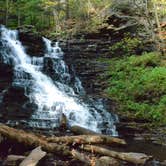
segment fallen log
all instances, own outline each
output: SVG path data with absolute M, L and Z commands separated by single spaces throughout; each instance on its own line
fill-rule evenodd
M 78 151 L 73 149 L 71 153 L 72 153 L 73 158 L 78 160 L 88 165 L 91 165 L 91 161 L 89 157 L 82 153 L 78 152 Z
M 43 150 L 47 152 L 60 154 L 63 155 L 67 155 L 71 154 L 70 150 L 68 149 L 70 148 L 65 145 L 59 145 L 55 143 L 48 143 L 45 137 L 41 136 L 41 137 L 35 135 L 31 133 L 28 133 L 22 130 L 18 130 L 7 126 L 2 124 L 0 124 L 0 134 L 2 134 L 2 135 L 10 140 L 13 140 L 19 143 L 21 143 L 29 147 L 36 147 L 41 146 Z
M 32 151 L 20 164 L 19 166 L 36 166 L 40 159 L 41 160 L 46 154 L 46 152 L 42 151 L 41 148 L 42 147 L 38 147 L 33 150 Z
M 97 135 L 99 134 L 93 131 L 80 126 L 74 125 L 76 126 L 72 126 L 70 129 L 74 134 L 81 135 Z
M 153 157 L 151 156 L 147 156 L 146 154 L 140 153 L 136 153 L 128 152 L 130 153 L 118 152 L 114 151 L 103 148 L 98 146 L 90 145 L 85 145 L 81 147 L 81 149 L 94 153 L 99 153 L 97 154 L 108 156 L 122 160 L 132 163 L 137 164 L 145 164 L 147 160 L 148 162 L 148 160 Z
M 124 145 L 127 143 L 122 139 L 121 139 L 113 137 L 107 135 L 103 135 L 99 134 L 101 135 L 85 135 L 71 136 L 55 137 L 51 137 L 47 138 L 48 143 L 49 142 L 60 143 L 58 142 L 69 144 L 77 143 L 78 144 L 105 144 L 110 145 L 119 144 Z
M 103 166 L 101 165 L 106 166 L 119 166 L 120 164 L 120 162 L 114 158 L 106 156 L 104 156 L 100 157 L 100 158 L 96 160 L 97 159 L 92 159 L 94 160 L 90 162 L 93 163 L 94 166 Z
M 72 156 L 74 157 L 71 150 L 70 151 L 70 147 L 64 144 L 52 143 L 48 142 L 48 138 L 45 137 L 41 135 L 42 136 L 37 136 L 31 133 L 28 133 L 22 130 L 18 130 L 7 126 L 2 124 L 0 124 L 0 133 L 3 137 L 17 142 L 25 145 L 28 147 L 36 147 L 41 146 L 42 150 L 43 150 L 50 153 L 55 153 L 62 156 Z M 111 157 L 129 162 L 136 164 L 144 164 L 147 160 L 151 158 L 152 157 L 141 153 L 125 153 L 113 151 L 104 148 L 98 147 L 100 146 L 89 145 L 85 144 L 85 145 L 79 147 L 82 149 L 89 152 L 96 154 L 98 154 Z M 94 135 L 89 138 L 91 142 L 94 142 L 90 139 L 93 138 L 99 138 L 100 141 L 101 137 L 102 136 L 105 138 L 105 135 Z M 76 139 L 76 137 L 73 136 L 71 137 L 72 139 L 70 140 Z M 104 141 L 109 142 L 110 136 L 109 139 L 104 139 L 106 140 Z M 85 136 L 83 136 L 84 140 L 83 138 L 82 141 L 85 141 Z M 79 139 L 76 141 L 79 142 Z M 122 141 L 122 143 L 126 143 L 124 142 Z M 77 136 L 78 139 L 79 136 Z M 86 139 L 87 143 L 89 140 L 87 141 Z M 78 157 L 75 158 L 78 159 Z M 111 141 L 112 143 L 112 138 Z
M 87 165 L 94 166 L 102 166 L 100 165 L 109 166 L 119 166 L 120 164 L 121 163 L 117 160 L 113 158 L 107 156 L 103 156 L 99 158 L 95 157 L 93 157 L 91 158 L 83 153 L 81 153 L 75 150 L 72 150 L 72 152 L 73 158 L 74 158 L 82 162 Z

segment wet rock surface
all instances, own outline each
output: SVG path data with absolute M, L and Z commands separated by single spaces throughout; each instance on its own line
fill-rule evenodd
M 105 70 L 106 71 L 108 66 L 106 63 L 99 61 L 99 58 L 106 57 L 109 53 L 109 42 L 105 41 L 105 44 L 101 50 L 101 46 L 100 44 L 104 42 L 104 41 L 96 40 L 89 39 L 89 40 L 82 41 L 78 40 L 71 40 L 66 42 L 68 43 L 62 43 L 60 42 L 62 49 L 65 53 L 65 57 L 66 61 L 69 66 L 69 68 L 74 68 L 76 72 L 76 76 L 77 74 L 81 80 L 83 84 L 83 86 L 88 94 L 96 94 L 96 95 L 103 91 L 105 87 L 104 82 L 99 81 L 100 77 L 101 77 Z M 108 49 L 103 51 L 103 49 L 105 49 L 107 48 Z
M 19 36 L 20 41 L 22 42 L 23 46 L 25 46 L 26 51 L 29 55 L 33 56 L 37 56 L 38 57 L 43 56 L 44 52 L 44 48 L 45 46 L 41 36 L 37 34 L 35 34 L 31 32 L 20 31 Z
M 3 117 L 3 119 L 1 119 L 1 121 L 6 122 L 12 120 L 16 121 L 22 119 L 20 120 L 24 120 L 30 117 L 32 112 L 36 109 L 36 105 L 32 103 L 29 103 L 29 98 L 25 96 L 25 89 L 22 87 L 10 86 L 3 95 L 3 99 L 1 105 L 1 113 Z
M 12 66 L 2 63 L 0 63 L 0 93 L 4 90 L 8 88 L 10 85 L 12 80 L 13 74 L 12 70 Z

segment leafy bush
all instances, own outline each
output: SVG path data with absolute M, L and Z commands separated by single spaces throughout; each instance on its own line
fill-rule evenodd
M 109 48 L 111 53 L 113 54 L 124 55 L 131 55 L 136 53 L 137 51 L 141 46 L 141 41 L 137 38 L 125 37 L 125 38 L 118 42 L 113 45 Z
M 125 57 L 122 59 L 117 58 L 109 60 L 109 69 L 106 74 L 109 78 L 108 83 L 109 81 L 109 86 L 106 91 L 110 98 L 116 100 L 119 104 L 119 111 L 125 114 L 129 114 L 133 116 L 147 119 L 151 119 L 153 121 L 162 122 L 166 121 L 166 90 L 166 67 L 162 65 L 164 59 L 157 53 L 145 53 L 141 56 L 135 56 Z

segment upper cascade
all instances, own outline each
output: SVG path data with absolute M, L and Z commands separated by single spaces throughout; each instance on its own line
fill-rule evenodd
M 96 101 L 91 99 L 86 99 L 86 101 L 82 98 L 88 98 L 86 97 L 81 97 L 86 95 L 84 88 L 83 88 L 80 80 L 77 76 L 70 73 L 69 69 L 64 60 L 63 53 L 57 42 L 55 43 L 51 42 L 50 40 L 43 37 L 43 40 L 46 46 L 45 51 L 45 55 L 42 57 L 32 57 L 26 54 L 26 50 L 18 39 L 18 32 L 14 30 L 9 30 L 4 27 L 0 27 L 1 34 L 0 41 L 2 45 L 2 48 L 0 48 L 0 58 L 4 61 L 2 62 L 13 66 L 13 71 L 14 75 L 12 85 L 13 86 L 20 87 L 18 86 L 24 87 L 25 92 L 25 96 L 29 97 L 29 102 L 37 104 L 36 110 L 32 113 L 30 118 L 26 119 L 26 123 L 31 127 L 48 128 L 52 129 L 53 128 L 58 127 L 60 119 L 63 113 L 67 118 L 70 126 L 74 125 L 78 125 L 92 130 L 100 133 L 102 132 L 113 135 L 117 135 L 116 129 L 114 124 L 117 120 L 116 116 L 106 111 L 101 100 Z M 51 65 L 51 75 L 49 70 L 44 69 Z

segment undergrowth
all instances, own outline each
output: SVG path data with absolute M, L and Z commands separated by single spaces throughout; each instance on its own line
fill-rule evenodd
M 117 58 L 106 60 L 109 64 L 109 68 L 105 76 L 108 78 L 108 87 L 106 90 L 107 95 L 112 99 L 114 99 L 118 104 L 118 110 L 127 115 L 133 116 L 137 118 L 142 118 L 150 120 L 154 122 L 162 123 L 166 122 L 166 60 L 159 53 L 155 52 L 145 53 L 141 56 L 135 55 L 128 57 Z

